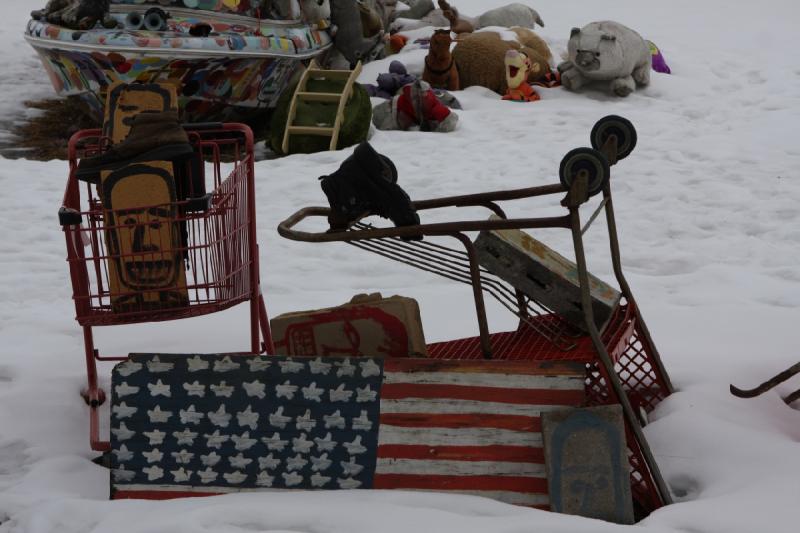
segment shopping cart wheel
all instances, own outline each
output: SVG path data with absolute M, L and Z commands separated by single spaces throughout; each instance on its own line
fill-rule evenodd
M 617 141 L 617 160 L 623 159 L 629 155 L 635 147 L 637 142 L 637 133 L 632 123 L 626 118 L 615 115 L 610 115 L 600 119 L 594 126 L 590 134 L 590 138 L 592 147 L 600 151 L 611 136 L 615 136 Z
M 608 161 L 604 154 L 592 148 L 583 147 L 574 149 L 567 153 L 562 160 L 560 165 L 559 172 L 560 181 L 565 188 L 569 189 L 576 178 L 582 173 L 586 173 L 588 180 L 588 192 L 591 197 L 601 191 L 609 179 L 610 170 Z

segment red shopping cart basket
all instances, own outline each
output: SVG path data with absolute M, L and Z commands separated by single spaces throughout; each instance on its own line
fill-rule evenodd
M 119 208 L 108 181 L 102 185 L 79 182 L 75 173 L 79 158 L 97 152 L 105 141 L 98 130 L 81 130 L 69 142 L 70 173 L 59 218 L 64 231 L 77 320 L 83 328 L 88 384 L 82 395 L 90 406 L 90 439 L 92 450 L 109 450 L 109 442 L 100 440 L 98 407 L 105 401 L 105 393 L 98 385 L 96 361 L 120 361 L 127 357 L 101 355 L 93 340 L 92 327 L 172 320 L 214 313 L 244 302 L 250 303 L 250 352 L 255 353 L 273 353 L 267 315 L 259 284 L 259 267 L 255 217 L 253 134 L 247 126 L 239 124 L 185 125 L 194 149 L 194 155 L 174 165 L 162 162 L 144 162 L 129 166 L 133 178 L 127 192 L 134 200 Z M 164 191 L 157 203 L 135 206 L 136 194 L 145 189 L 151 194 L 154 188 L 163 187 Z M 206 194 L 206 177 L 213 188 Z

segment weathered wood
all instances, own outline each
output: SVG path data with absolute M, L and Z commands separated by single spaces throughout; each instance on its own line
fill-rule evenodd
M 441 384 L 443 377 L 447 377 L 449 382 L 456 385 L 479 386 L 491 382 L 493 375 L 502 372 L 396 372 L 385 382 L 390 383 L 402 382 L 408 384 Z M 532 379 L 525 375 L 506 375 L 504 379 L 503 388 L 560 390 L 573 388 L 574 376 L 558 375 L 537 375 Z M 583 374 L 578 377 L 583 378 Z
M 302 92 L 297 92 L 297 98 L 299 99 L 308 101 L 339 102 L 341 98 L 341 94 L 337 93 L 308 92 L 307 92 L 306 91 Z
M 384 364 L 394 372 L 421 373 L 431 373 L 452 372 L 457 373 L 502 374 L 548 376 L 568 376 L 582 378 L 585 374 L 585 366 L 580 363 L 565 361 L 543 361 L 533 365 L 528 360 L 495 360 L 491 361 L 481 360 L 445 359 L 416 359 L 412 361 L 401 359 L 390 359 Z
M 565 376 L 552 375 L 554 365 L 533 361 L 450 361 L 440 372 L 426 359 L 406 359 L 398 366 L 392 358 L 358 357 L 310 357 L 211 355 L 138 355 L 115 368 L 112 379 L 112 489 L 114 497 L 162 498 L 174 493 L 185 496 L 265 489 L 340 489 L 371 488 L 432 490 L 481 495 L 513 504 L 546 507 L 548 500 L 540 413 L 585 403 L 585 384 L 577 366 L 565 366 Z M 467 371 L 458 372 L 457 365 L 462 363 Z
M 420 471 L 427 470 L 432 475 L 458 475 L 469 476 L 482 475 L 505 476 L 531 476 L 546 477 L 544 464 L 494 461 L 490 463 L 481 461 L 420 460 L 410 459 L 378 459 L 378 467 L 387 474 L 402 474 L 413 470 Z
M 585 319 L 582 307 L 577 265 L 527 234 L 519 230 L 498 230 L 480 233 L 475 243 L 479 264 L 510 284 L 544 307 L 558 314 L 577 327 L 586 330 Z M 596 327 L 601 331 L 620 302 L 621 294 L 615 289 L 599 279 L 590 275 L 589 280 L 592 302 L 592 309 Z
M 282 150 L 285 154 L 289 153 L 289 140 L 291 135 L 306 135 L 327 136 L 331 137 L 329 150 L 335 150 L 338 144 L 339 133 L 344 120 L 344 111 L 353 91 L 353 85 L 361 72 L 361 62 L 359 61 L 353 70 L 325 70 L 320 68 L 316 61 L 312 60 L 308 67 L 304 72 L 295 90 L 289 109 L 282 145 Z M 299 100 L 306 101 L 337 103 L 337 109 L 334 121 L 329 127 L 295 126 L 294 122 L 297 114 L 297 104 Z M 341 93 L 316 92 L 308 90 L 308 80 L 324 80 L 322 79 L 345 80 Z
M 334 128 L 330 127 L 297 126 L 287 127 L 287 131 L 290 135 L 292 134 L 305 135 L 309 135 L 332 136 L 334 132 Z
M 624 424 L 621 407 L 617 404 L 599 407 L 561 410 L 544 414 L 542 418 L 545 460 L 551 505 L 553 511 L 609 521 L 624 524 L 632 524 L 634 520 Z
M 542 437 L 540 432 L 507 430 L 492 428 L 441 428 L 419 427 L 413 428 L 390 426 L 382 426 L 379 435 L 379 445 L 413 442 L 419 445 L 430 446 L 503 446 L 536 447 L 542 447 Z
M 447 413 L 454 414 L 467 412 L 472 414 L 499 415 L 536 415 L 540 413 L 558 409 L 558 405 L 538 405 L 535 411 L 525 404 L 512 404 L 500 402 L 480 401 L 469 401 L 461 400 L 456 404 L 450 399 L 435 400 L 431 399 L 407 399 L 397 400 L 385 399 L 382 403 L 382 413 L 427 412 Z M 409 411 L 403 409 L 414 409 Z

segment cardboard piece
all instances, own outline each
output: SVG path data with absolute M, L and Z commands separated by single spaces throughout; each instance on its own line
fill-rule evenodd
M 542 428 L 551 510 L 562 513 L 600 519 L 621 524 L 630 524 L 634 522 L 633 507 L 623 414 L 619 404 L 588 408 L 568 408 L 542 413 Z
M 272 319 L 270 324 L 278 355 L 309 356 L 313 355 L 380 356 L 395 357 L 426 356 L 427 352 L 418 305 L 414 299 L 398 296 L 384 298 L 378 293 L 370 295 L 357 295 L 347 304 L 332 308 L 283 314 Z
M 112 309 L 116 312 L 124 312 L 172 308 L 188 305 L 188 296 L 183 261 L 181 230 L 177 221 L 179 214 L 176 205 L 175 183 L 171 163 L 164 160 L 132 164 L 113 171 L 102 171 L 101 176 L 102 201 L 106 228 L 105 236 L 109 259 L 108 264 L 109 286 Z
M 582 308 L 577 265 L 523 231 L 511 229 L 481 232 L 475 242 L 476 249 L 480 265 L 521 291 L 533 300 L 560 315 L 572 324 L 582 330 L 587 329 Z M 589 280 L 594 322 L 600 332 L 604 328 L 620 301 L 621 293 L 601 280 L 589 274 Z

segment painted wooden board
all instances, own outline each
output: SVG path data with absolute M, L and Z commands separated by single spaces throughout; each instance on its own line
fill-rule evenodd
M 167 161 L 151 161 L 132 164 L 113 171 L 102 171 L 101 176 L 101 188 L 105 222 L 105 237 L 108 254 L 108 281 L 112 307 L 115 312 L 135 312 L 173 308 L 188 305 L 188 294 L 183 259 L 182 241 L 172 163 Z
M 548 247 L 523 231 L 511 229 L 481 232 L 475 242 L 479 264 L 524 293 L 533 300 L 560 315 L 580 329 L 585 330 L 585 318 L 582 310 L 580 286 L 576 264 Z M 601 332 L 620 302 L 621 293 L 601 280 L 589 274 L 590 293 L 595 324 Z
M 546 463 L 550 485 L 551 507 L 553 511 L 609 521 L 624 524 L 632 524 L 634 520 L 627 447 L 622 409 L 619 404 L 595 407 L 574 409 L 562 409 L 543 414 L 543 429 Z
M 425 359 L 203 355 L 135 355 L 114 369 L 112 379 L 111 435 L 112 453 L 112 495 L 117 498 L 143 497 L 159 498 L 271 489 L 346 489 L 365 488 L 427 490 L 482 495 L 514 504 L 549 507 L 540 414 L 567 406 L 578 406 L 584 402 L 584 365 L 522 361 L 444 361 Z
M 173 84 L 163 83 L 129 84 L 121 82 L 116 82 L 109 87 L 106 99 L 105 114 L 103 122 L 103 135 L 109 139 L 112 144 L 117 144 L 126 138 L 130 131 L 133 119 L 138 114 L 144 112 L 158 112 L 170 110 L 178 111 L 177 87 Z

